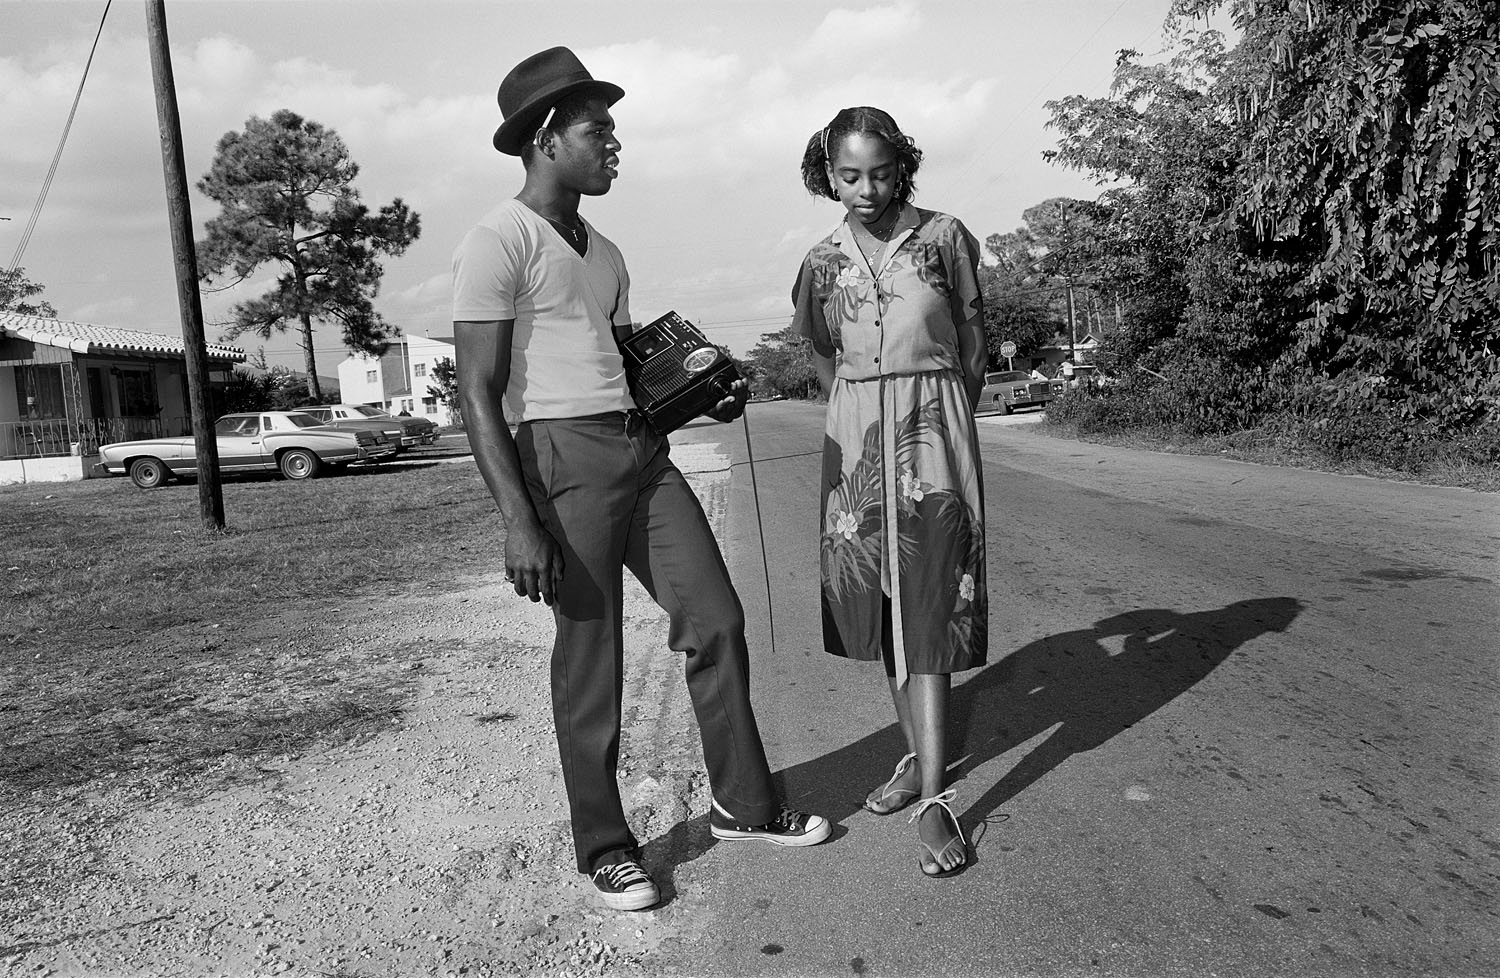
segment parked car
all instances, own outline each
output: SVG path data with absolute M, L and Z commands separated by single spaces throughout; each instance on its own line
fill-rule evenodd
M 221 474 L 278 470 L 285 478 L 297 480 L 314 477 L 324 465 L 342 466 L 358 462 L 374 462 L 394 455 L 395 447 L 377 432 L 329 429 L 306 413 L 269 411 L 226 415 L 217 420 L 214 430 Z M 176 476 L 195 476 L 197 467 L 195 440 L 190 436 L 112 443 L 100 447 L 96 473 L 127 474 L 139 488 L 156 488 Z
M 340 426 L 341 422 L 374 420 L 387 425 L 399 425 L 401 429 L 399 444 L 404 447 L 420 444 L 431 444 L 437 437 L 438 425 L 430 420 L 423 418 L 394 416 L 380 409 L 365 405 L 337 404 L 305 407 L 300 410 L 322 419 L 331 426 Z
M 407 446 L 409 438 L 414 439 L 410 444 L 417 444 L 421 436 L 401 423 L 404 419 L 387 416 L 369 417 L 336 410 L 333 406 L 300 406 L 297 411 L 316 419 L 320 425 L 339 430 L 376 432 L 398 452 Z
M 1025 371 L 997 371 L 985 373 L 985 381 L 976 410 L 976 414 L 995 413 L 1007 415 L 1017 408 L 1026 407 L 1044 407 L 1052 397 L 1051 381 L 1035 380 Z

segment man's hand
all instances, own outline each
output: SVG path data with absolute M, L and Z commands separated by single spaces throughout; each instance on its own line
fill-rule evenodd
M 730 422 L 737 419 L 743 412 L 745 403 L 749 400 L 748 381 L 741 379 L 734 382 L 731 386 L 734 394 L 721 400 L 712 408 L 705 412 L 708 416 L 720 422 Z
M 564 571 L 564 563 L 560 548 L 550 533 L 536 523 L 518 521 L 516 526 L 507 526 L 504 561 L 506 581 L 512 584 L 518 596 L 524 596 L 535 602 L 540 600 L 551 606 Z

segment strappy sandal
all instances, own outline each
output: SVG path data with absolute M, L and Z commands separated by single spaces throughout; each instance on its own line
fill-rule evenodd
M 892 814 L 905 807 L 920 794 L 920 789 L 892 787 L 910 768 L 918 757 L 914 752 L 906 755 L 899 761 L 891 778 L 878 789 L 879 793 L 874 800 L 878 803 L 889 807 L 877 808 L 871 804 L 871 798 L 867 796 L 863 804 L 864 809 L 879 816 Z
M 931 863 L 940 867 L 943 865 L 941 857 L 948 853 L 956 844 L 964 856 L 964 861 L 949 869 L 936 872 L 927 872 L 926 863 L 919 860 L 919 866 L 925 876 L 936 879 L 952 877 L 963 871 L 969 865 L 969 848 L 960 823 L 948 804 L 956 799 L 956 790 L 951 788 L 935 796 L 923 799 L 908 821 L 918 822 L 927 809 L 936 806 L 942 808 L 951 822 L 955 831 L 955 836 L 939 850 L 935 850 L 919 837 L 919 844 L 926 853 Z

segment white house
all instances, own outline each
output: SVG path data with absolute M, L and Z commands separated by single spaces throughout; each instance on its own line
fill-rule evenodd
M 191 433 L 184 346 L 182 337 L 0 311 L 0 484 L 36 481 L 60 481 L 87 477 L 89 457 L 104 443 Z M 208 343 L 210 401 L 229 376 L 232 367 L 246 358 L 243 349 Z
M 455 346 L 452 336 L 438 337 L 404 335 L 395 341 L 385 356 L 377 358 L 362 354 L 348 357 L 337 366 L 342 402 L 369 405 L 397 414 L 403 411 L 413 416 L 429 418 L 440 423 L 451 421 L 446 407 L 429 391 L 435 364 L 442 359 L 455 359 Z

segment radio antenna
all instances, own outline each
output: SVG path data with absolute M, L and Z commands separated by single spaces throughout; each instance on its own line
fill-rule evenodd
M 740 416 L 744 433 L 747 455 L 747 461 L 751 480 L 757 528 L 761 554 L 764 578 L 771 653 L 775 656 L 775 643 L 774 616 L 768 562 L 766 551 L 752 446 L 748 421 L 748 403 Z

